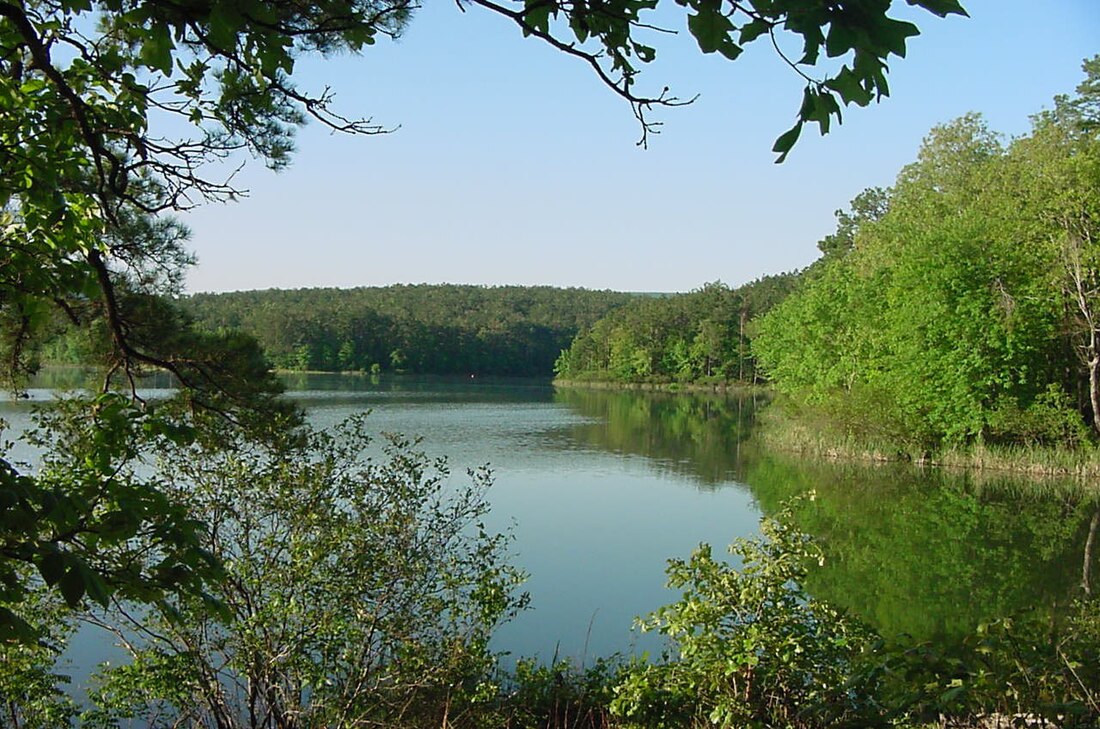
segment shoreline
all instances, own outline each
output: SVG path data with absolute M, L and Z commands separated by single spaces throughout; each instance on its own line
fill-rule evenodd
M 757 436 L 768 449 L 807 456 L 831 462 L 850 462 L 870 465 L 907 464 L 917 469 L 933 468 L 954 471 L 967 471 L 977 474 L 997 474 L 1014 475 L 1037 480 L 1071 480 L 1082 484 L 1100 479 L 1100 449 L 1072 449 L 1044 446 L 993 446 L 978 444 L 915 452 L 903 445 L 865 443 L 839 439 L 808 431 L 805 424 L 782 414 L 778 419 L 773 416 L 758 424 Z M 1093 484 L 1092 489 L 1100 491 L 1100 485 Z
M 572 380 L 556 378 L 550 383 L 556 387 L 575 389 L 585 389 L 619 391 L 635 391 L 676 393 L 701 393 L 724 394 L 734 393 L 753 394 L 762 394 L 770 392 L 771 388 L 764 385 L 755 385 L 736 382 L 696 383 L 620 382 L 601 380 Z

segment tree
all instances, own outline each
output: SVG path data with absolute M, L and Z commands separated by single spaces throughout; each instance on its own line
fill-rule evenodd
M 873 187 L 865 190 L 856 196 L 851 202 L 849 211 L 838 210 L 834 213 L 837 220 L 837 228 L 835 232 L 827 236 L 818 243 L 818 248 L 825 257 L 843 255 L 856 246 L 856 235 L 861 226 L 881 219 L 886 213 L 889 207 L 890 191 L 882 188 Z
M 338 131 L 370 135 L 384 130 L 368 120 L 347 119 L 332 111 L 330 93 L 311 95 L 293 85 L 294 64 L 301 55 L 360 51 L 379 37 L 397 35 L 416 8 L 412 0 L 339 0 L 317 4 L 247 0 L 183 6 L 159 1 L 54 2 L 22 0 L 0 3 L 0 170 L 0 208 L 3 212 L 5 303 L 24 323 L 17 338 L 24 341 L 41 318 L 45 304 L 73 307 L 73 298 L 96 299 L 124 361 L 185 370 L 183 364 L 130 340 L 130 322 L 119 289 L 136 283 L 138 270 L 178 270 L 182 230 L 148 216 L 191 207 L 204 201 L 233 199 L 237 193 L 219 165 L 243 149 L 275 168 L 288 164 L 295 128 L 310 117 Z M 797 124 L 778 141 L 775 149 L 785 156 L 805 123 L 817 122 L 824 133 L 844 103 L 864 105 L 887 93 L 886 58 L 905 53 L 906 39 L 919 33 L 913 24 L 889 18 L 890 1 L 870 0 L 839 6 L 826 0 L 727 2 L 688 1 L 687 25 L 702 51 L 736 59 L 747 43 L 786 34 L 803 40 L 803 57 L 790 65 L 808 81 Z M 646 18 L 658 8 L 656 0 L 624 0 L 595 4 L 565 0 L 519 3 L 470 0 L 472 4 L 511 18 L 527 33 L 587 62 L 602 81 L 631 103 L 646 135 L 654 126 L 646 116 L 651 107 L 681 104 L 665 92 L 648 96 L 636 91 L 639 69 L 658 53 L 644 38 L 655 33 Z M 910 0 L 938 16 L 964 12 L 955 0 Z M 822 54 L 842 65 L 812 79 Z
M 1100 195 L 1096 194 L 1100 186 L 1100 55 L 1082 63 L 1087 78 L 1077 87 L 1077 97 L 1056 97 L 1054 110 L 1035 116 L 1033 133 L 1013 143 L 1010 177 L 1014 178 L 1018 196 L 1031 212 L 1030 236 L 1049 247 L 1057 263 L 1057 278 L 1066 300 L 1072 347 L 1086 371 L 1089 409 L 1094 430 L 1100 433 Z
M 1040 115 L 1031 134 L 1006 145 L 974 114 L 932 129 L 914 162 L 901 171 L 884 207 L 858 220 L 843 216 L 833 242 L 800 291 L 761 320 L 755 350 L 778 387 L 823 415 L 843 436 L 923 449 L 977 441 L 1074 445 L 1087 435 L 1080 415 L 1100 410 L 1100 331 L 1096 323 L 1100 270 L 1095 243 L 1100 212 L 1100 161 L 1096 137 L 1081 120 L 1089 105 L 1062 98 L 1051 113 Z M 1075 351 L 1085 366 L 1083 373 L 1073 363 Z

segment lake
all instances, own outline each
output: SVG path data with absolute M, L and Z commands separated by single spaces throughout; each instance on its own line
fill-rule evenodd
M 618 651 L 655 650 L 659 645 L 651 634 L 642 640 L 630 630 L 634 618 L 674 599 L 663 583 L 666 559 L 685 556 L 702 541 L 721 552 L 733 538 L 756 535 L 761 514 L 772 514 L 793 495 L 814 489 L 815 500 L 800 502 L 795 513 L 800 526 L 819 540 L 826 554 L 825 567 L 810 578 L 809 590 L 860 615 L 886 633 L 950 643 L 982 619 L 1065 602 L 1080 582 L 1085 539 L 1096 500 L 1072 484 L 1041 484 L 892 465 L 874 467 L 813 461 L 762 449 L 754 429 L 762 399 L 555 388 L 545 381 L 288 375 L 289 394 L 321 428 L 368 410 L 374 430 L 420 436 L 428 454 L 448 457 L 454 479 L 465 479 L 465 469 L 489 464 L 494 473 L 489 527 L 513 533 L 513 562 L 527 572 L 532 607 L 498 633 L 495 646 L 514 655 L 571 656 L 580 661 Z M 10 423 L 9 437 L 29 424 L 31 402 L 0 401 L 0 416 Z M 51 390 L 32 389 L 32 401 L 47 401 Z M 31 460 L 34 454 L 17 444 L 13 455 Z M 85 651 L 107 650 L 92 642 Z

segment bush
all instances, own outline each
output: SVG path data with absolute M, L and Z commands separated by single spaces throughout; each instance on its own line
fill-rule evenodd
M 989 441 L 995 443 L 1006 443 L 1039 446 L 1061 446 L 1076 448 L 1089 441 L 1089 431 L 1080 414 L 1073 405 L 1068 395 L 1056 385 L 1051 385 L 1031 403 L 1022 408 L 1014 399 L 1003 402 L 988 416 Z
M 490 474 L 475 471 L 466 486 L 451 485 L 445 463 L 428 459 L 411 440 L 389 437 L 378 460 L 365 456 L 370 442 L 361 419 L 353 419 L 333 435 L 311 432 L 300 442 L 275 447 L 240 441 L 165 451 L 161 467 L 170 492 L 208 527 L 205 546 L 224 564 L 225 579 L 214 593 L 214 606 L 200 600 L 174 600 L 137 615 L 121 611 L 104 617 L 134 657 L 131 664 L 103 671 L 86 720 L 91 726 L 113 726 L 126 718 L 148 726 L 285 727 L 438 726 L 458 722 L 481 703 L 496 699 L 495 658 L 488 645 L 493 629 L 523 606 L 526 597 L 515 593 L 522 577 L 502 560 L 506 537 L 488 534 L 481 525 Z
M 744 562 L 740 570 L 713 558 L 709 546 L 701 545 L 687 561 L 670 560 L 668 586 L 684 591 L 679 601 L 662 608 L 640 624 L 643 630 L 658 630 L 669 638 L 671 649 L 658 663 L 637 662 L 617 688 L 611 711 L 634 725 L 650 727 L 716 726 L 725 727 L 817 726 L 848 720 L 866 713 L 870 690 L 863 683 L 857 660 L 870 649 L 874 635 L 866 628 L 824 604 L 809 598 L 800 586 L 809 563 L 822 557 L 807 536 L 794 529 L 787 518 L 763 519 L 761 540 L 736 540 L 729 550 Z

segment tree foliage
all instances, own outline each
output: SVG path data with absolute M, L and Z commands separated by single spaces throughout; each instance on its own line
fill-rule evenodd
M 563 351 L 555 366 L 556 375 L 567 380 L 591 380 L 629 383 L 644 382 L 755 382 L 757 365 L 751 353 L 752 319 L 770 309 L 788 293 L 796 279 L 792 273 L 766 277 L 733 290 L 718 281 L 689 294 L 639 299 L 613 312 L 577 335 L 568 349 Z
M 813 543 L 781 518 L 761 521 L 763 539 L 736 541 L 729 550 L 743 563 L 739 570 L 713 557 L 708 545 L 701 545 L 688 560 L 669 560 L 669 587 L 682 591 L 679 601 L 660 609 L 640 624 L 643 630 L 657 630 L 668 637 L 672 649 L 658 664 L 638 666 L 623 683 L 612 706 L 615 712 L 644 726 L 659 718 L 658 726 L 817 726 L 852 720 L 866 711 L 867 690 L 857 684 L 855 667 L 860 653 L 867 649 L 871 636 L 864 626 L 801 592 L 809 560 L 821 558 Z
M 1100 646 L 1097 601 L 1079 601 L 1053 622 L 1048 614 L 1026 612 L 1014 617 L 989 621 L 972 630 L 959 648 L 945 652 L 927 643 L 883 638 L 861 621 L 806 593 L 806 580 L 824 564 L 819 545 L 792 525 L 790 509 L 785 508 L 761 522 L 761 539 L 736 541 L 729 550 L 741 563 L 735 566 L 713 557 L 708 545 L 701 545 L 688 560 L 669 561 L 669 585 L 681 591 L 679 599 L 640 622 L 643 629 L 657 630 L 668 637 L 668 649 L 657 662 L 638 661 L 627 669 L 617 685 L 610 709 L 630 727 L 787 727 L 975 725 L 981 720 L 1006 726 L 1057 721 L 1061 726 L 1090 727 L 1100 718 L 1100 697 L 1095 690 L 1100 674 L 1095 657 Z M 813 494 L 793 503 L 813 503 Z
M 93 614 L 90 622 L 113 632 L 131 660 L 101 668 L 83 715 L 83 726 L 115 726 L 128 720 L 147 726 L 272 727 L 313 726 L 437 726 L 448 721 L 462 723 L 464 713 L 495 698 L 495 657 L 488 647 L 493 630 L 526 602 L 516 589 L 523 577 L 504 562 L 508 538 L 484 531 L 488 470 L 471 472 L 467 485 L 452 483 L 445 462 L 428 459 L 413 442 L 394 435 L 377 448 L 366 434 L 367 419 L 348 420 L 336 433 L 303 432 L 274 445 L 258 444 L 225 429 L 218 439 L 162 448 L 158 474 L 167 497 L 200 526 L 195 541 L 225 570 L 207 599 L 188 594 L 136 608 L 125 600 Z M 161 568 L 155 535 L 134 534 L 131 562 L 139 569 Z
M 402 285 L 378 288 L 277 290 L 194 295 L 184 300 L 182 305 L 208 331 L 240 330 L 256 337 L 270 361 L 279 368 L 332 371 L 402 370 L 410 373 L 550 376 L 555 358 L 580 329 L 633 298 L 632 294 L 546 287 L 430 285 Z
M 766 41 L 806 83 L 795 125 L 777 139 L 774 148 L 781 162 L 796 142 L 805 124 L 817 123 L 822 134 L 827 133 L 833 121 L 842 119 L 842 106 L 864 106 L 890 93 L 886 77 L 889 56 L 905 56 L 907 40 L 920 32 L 914 24 L 890 17 L 891 0 L 864 0 L 841 4 L 820 0 L 676 0 L 685 10 L 686 28 L 704 54 L 717 54 L 734 62 L 752 42 Z M 637 91 L 639 71 L 657 57 L 661 31 L 677 30 L 661 26 L 659 11 L 667 9 L 657 0 L 615 0 L 597 3 L 580 0 L 545 0 L 521 3 L 498 0 L 468 0 L 469 4 L 484 7 L 514 20 L 526 35 L 537 37 L 589 64 L 602 81 L 630 103 L 642 127 L 642 145 L 655 127 L 646 114 L 655 106 L 674 106 L 687 103 L 671 95 L 667 87 L 657 95 Z M 942 17 L 966 13 L 956 0 L 908 0 L 908 4 Z M 788 57 L 781 48 L 801 43 L 798 60 Z
M 94 315 L 107 322 L 123 366 L 144 363 L 181 371 L 200 363 L 134 340 L 131 331 L 141 314 L 128 312 L 122 293 L 172 281 L 180 264 L 182 230 L 157 215 L 209 201 L 235 198 L 230 162 L 238 152 L 252 153 L 276 168 L 288 163 L 295 129 L 309 118 L 343 132 L 373 134 L 383 130 L 369 121 L 344 118 L 331 108 L 331 92 L 309 93 L 294 84 L 295 65 L 299 57 L 361 51 L 381 37 L 397 35 L 417 6 L 410 0 L 338 0 L 316 4 L 246 0 L 187 5 L 155 1 L 60 2 L 18 0 L 0 3 L 0 228 L 3 232 L 4 310 L 14 321 L 15 363 L 23 363 L 23 347 L 53 305 L 81 320 L 80 303 L 95 301 Z M 802 58 L 790 64 L 808 80 L 797 124 L 775 146 L 785 156 L 804 123 L 817 122 L 825 132 L 843 104 L 864 104 L 887 92 L 886 59 L 905 55 L 906 39 L 919 33 L 915 25 L 889 17 L 890 0 L 864 0 L 839 6 L 828 1 L 709 2 L 685 1 L 687 27 L 702 51 L 735 59 L 747 42 L 787 35 L 803 41 Z M 657 0 L 616 0 L 610 3 L 470 1 L 517 22 L 525 34 L 541 38 L 566 54 L 583 58 L 606 84 L 630 101 L 647 131 L 646 109 L 679 102 L 663 93 L 651 97 L 634 91 L 640 65 L 652 61 L 658 50 L 641 36 L 661 34 L 648 17 L 659 9 Z M 964 12 L 955 0 L 909 0 L 938 16 Z M 810 78 L 823 54 L 841 65 Z
M 1074 444 L 1085 437 L 1081 421 L 1100 422 L 1100 358 L 1096 356 L 1097 223 L 1100 219 L 1100 140 L 1085 121 L 1087 93 L 1097 69 L 1093 61 L 1079 99 L 1058 101 L 1055 111 L 1037 116 L 1032 133 L 1006 145 L 974 114 L 932 130 L 915 162 L 904 169 L 886 198 L 885 212 L 860 219 L 851 233 L 845 218 L 836 237 L 851 241 L 849 246 L 832 247 L 795 295 L 762 319 L 753 349 L 777 386 L 805 405 L 833 411 L 840 431 L 865 439 L 910 443 L 923 447 L 979 440 Z

